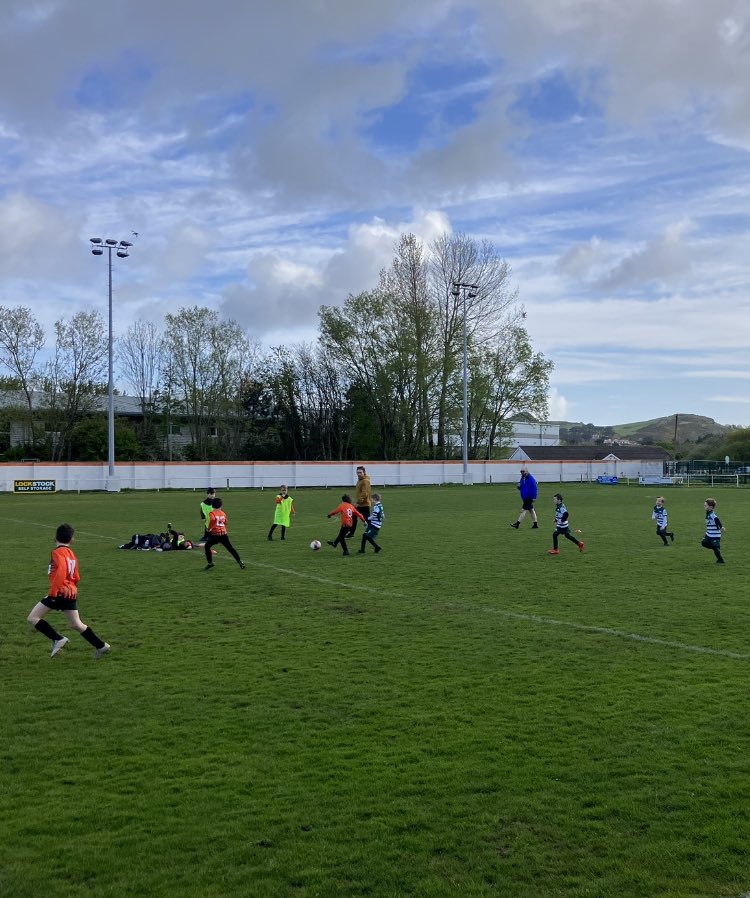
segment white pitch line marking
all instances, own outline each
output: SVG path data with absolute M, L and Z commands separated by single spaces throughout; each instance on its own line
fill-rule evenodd
M 442 607 L 460 610 L 473 610 L 521 621 L 565 628 L 675 649 L 692 653 L 710 655 L 743 661 L 750 660 L 750 654 L 685 643 L 678 641 L 644 635 L 602 626 L 584 624 L 577 622 L 483 606 L 472 606 L 455 603 L 446 603 Z M 409 597 L 403 594 L 350 583 L 346 583 L 310 574 L 259 562 L 249 561 L 248 565 L 272 570 L 325 584 L 367 593 L 408 600 Z
M 49 530 L 56 531 L 58 525 L 52 525 L 35 522 L 29 522 L 24 520 L 9 518 L 5 518 L 6 521 L 21 524 L 25 526 L 34 526 Z M 82 530 L 75 528 L 75 535 L 83 535 L 95 538 L 117 542 L 117 538 Z
M 460 610 L 472 610 L 487 614 L 494 614 L 508 619 L 559 627 L 663 647 L 691 653 L 722 657 L 740 661 L 750 660 L 750 654 L 692 644 L 601 626 L 584 624 L 574 621 L 565 621 L 549 617 L 483 606 L 462 605 L 457 603 L 446 603 L 442 607 Z M 309 573 L 260 562 L 245 560 L 246 566 L 271 570 L 339 588 L 400 599 L 409 600 L 409 596 L 405 594 L 332 579 Z M 79 534 L 117 542 L 116 538 L 85 531 L 75 531 Z M 29 526 L 29 522 L 10 518 L 5 519 L 10 522 Z M 36 523 L 32 525 L 54 530 L 55 526 Z

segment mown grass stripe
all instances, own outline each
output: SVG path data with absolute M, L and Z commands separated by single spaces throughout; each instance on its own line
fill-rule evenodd
M 587 632 L 699 654 L 712 655 L 743 661 L 750 660 L 750 655 L 708 646 L 696 645 L 605 627 L 512 611 L 505 609 L 451 602 L 440 604 L 442 608 L 466 611 L 476 611 L 486 614 L 493 614 L 520 621 L 567 628 L 582 632 Z M 337 580 L 264 563 L 249 561 L 246 565 L 267 569 L 324 584 L 365 593 L 406 600 L 411 598 L 404 594 Z M 431 607 L 436 607 L 435 603 L 431 603 Z

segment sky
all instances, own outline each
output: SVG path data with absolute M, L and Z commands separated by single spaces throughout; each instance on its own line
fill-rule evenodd
M 490 240 L 509 263 L 534 348 L 553 360 L 549 418 L 609 425 L 683 413 L 704 414 L 724 424 L 750 426 L 750 3 L 746 0 L 382 0 L 212 0 L 133 0 L 116 4 L 90 4 L 75 0 L 3 0 L 0 42 L 0 306 L 29 306 L 52 340 L 53 322 L 81 310 L 107 312 L 107 262 L 90 254 L 89 237 L 128 239 L 135 244 L 128 259 L 114 261 L 114 334 L 145 318 L 161 324 L 163 313 L 197 305 L 213 308 L 267 346 L 314 340 L 318 309 L 375 286 L 400 234 L 411 231 L 427 243 L 446 231 Z

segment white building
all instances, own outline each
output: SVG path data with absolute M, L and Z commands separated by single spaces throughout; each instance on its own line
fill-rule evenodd
M 545 422 L 529 423 L 513 421 L 512 426 L 513 430 L 510 439 L 510 446 L 514 448 L 520 446 L 560 446 L 559 425 Z

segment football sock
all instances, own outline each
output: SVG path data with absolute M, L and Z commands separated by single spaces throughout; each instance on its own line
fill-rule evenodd
M 35 623 L 35 629 L 43 635 L 53 641 L 58 641 L 63 637 L 52 627 L 50 623 L 43 619 Z
M 94 648 L 99 649 L 103 647 L 105 643 L 94 632 L 90 627 L 87 627 L 81 634 L 85 640 L 91 644 Z

